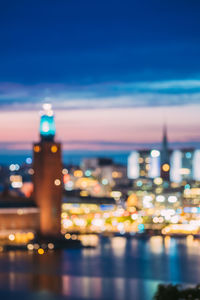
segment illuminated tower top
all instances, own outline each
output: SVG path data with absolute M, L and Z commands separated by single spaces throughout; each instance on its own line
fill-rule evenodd
M 52 108 L 52 105 L 48 103 L 44 103 L 46 104 L 43 104 L 43 109 L 40 121 L 40 132 L 41 140 L 44 141 L 53 141 L 56 132 L 55 125 L 54 116 Z

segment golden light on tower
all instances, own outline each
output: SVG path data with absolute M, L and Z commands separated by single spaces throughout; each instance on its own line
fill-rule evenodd
M 35 145 L 34 148 L 34 152 L 38 152 L 36 153 L 40 152 L 41 149 L 39 145 Z
M 55 145 L 51 146 L 51 151 L 52 153 L 56 153 L 58 149 L 59 148 Z

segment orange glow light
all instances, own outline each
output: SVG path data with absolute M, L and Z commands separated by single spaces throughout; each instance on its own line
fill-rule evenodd
M 34 152 L 38 152 L 37 153 L 41 151 L 39 150 L 41 150 L 39 145 L 35 145 L 34 148 Z
M 74 176 L 77 177 L 82 177 L 83 175 L 83 174 L 82 170 L 75 170 L 74 172 Z
M 58 149 L 56 145 L 52 145 L 54 146 L 51 146 L 51 151 L 52 153 L 56 153 Z
M 69 174 L 65 174 L 63 177 L 63 181 L 66 185 L 67 181 L 68 183 L 70 179 L 70 175 Z
M 162 168 L 164 172 L 168 172 L 170 168 L 169 164 L 164 164 L 162 167 Z
M 41 248 L 38 249 L 38 254 L 43 255 L 44 254 L 44 250 Z

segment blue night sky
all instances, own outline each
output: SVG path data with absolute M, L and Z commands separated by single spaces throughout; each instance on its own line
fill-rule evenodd
M 56 114 L 57 132 L 66 149 L 115 150 L 128 150 L 141 145 L 158 144 L 161 138 L 163 122 L 167 122 L 170 142 L 174 145 L 200 145 L 200 127 L 198 113 L 200 106 L 200 0 L 183 1 L 175 0 L 164 1 L 152 0 L 131 1 L 61 0 L 9 1 L 1 1 L 0 14 L 0 125 L 4 132 L 0 134 L 0 144 L 3 150 L 8 149 L 23 150 L 30 149 L 31 142 L 37 138 L 39 121 L 37 113 L 45 99 L 51 100 Z M 28 119 L 28 133 L 23 131 Z

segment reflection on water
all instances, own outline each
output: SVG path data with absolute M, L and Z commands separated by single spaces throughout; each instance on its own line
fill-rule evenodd
M 171 237 L 169 236 L 165 236 L 164 239 L 164 246 L 167 253 L 168 253 L 169 248 L 170 250 L 170 245 Z
M 152 236 L 149 241 L 149 243 L 151 250 L 152 253 L 159 254 L 163 252 L 163 238 L 160 236 Z
M 151 300 L 159 282 L 167 282 L 196 284 L 200 278 L 200 255 L 199 251 L 200 241 L 195 239 L 191 236 L 178 239 L 167 237 L 154 236 L 149 239 L 126 239 L 122 237 L 108 238 L 102 239 L 98 247 L 94 249 L 83 249 L 59 251 L 51 251 L 41 256 L 36 253 L 20 251 L 16 252 L 0 253 L 0 292 L 5 294 L 4 298 L 13 299 L 13 295 L 19 292 L 25 293 L 25 299 L 42 299 L 43 296 L 49 299 L 61 299 L 66 296 L 72 299 L 132 299 Z
M 152 281 L 150 280 L 145 283 L 141 280 L 135 279 L 116 278 L 88 277 L 81 277 L 65 276 L 62 277 L 63 281 L 63 294 L 66 296 L 71 296 L 79 298 L 81 293 L 82 299 L 120 299 L 118 300 L 125 299 L 152 299 L 147 296 L 155 291 L 158 281 Z
M 125 255 L 126 246 L 127 240 L 125 238 L 121 237 L 113 237 L 111 240 L 111 245 L 113 252 L 113 254 L 117 256 L 121 256 Z

